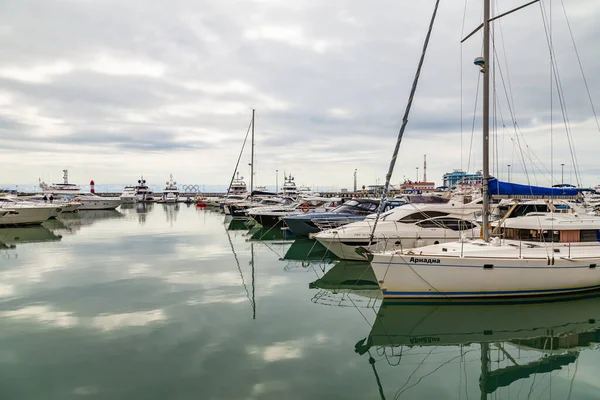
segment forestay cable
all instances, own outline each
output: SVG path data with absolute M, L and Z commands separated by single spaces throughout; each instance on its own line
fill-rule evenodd
M 423 64 L 437 12 L 440 0 L 436 0 L 434 10 L 431 19 L 419 62 L 410 93 L 408 102 L 405 111 L 402 124 L 398 134 L 397 140 L 386 178 L 385 186 L 382 195 L 380 205 L 377 210 L 377 214 L 371 234 L 369 242 L 372 242 L 379 217 L 384 206 L 385 199 L 387 195 L 392 175 L 395 165 L 400 146 L 408 120 L 409 115 Z

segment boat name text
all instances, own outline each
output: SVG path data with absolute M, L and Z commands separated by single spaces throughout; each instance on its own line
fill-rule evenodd
M 411 257 L 410 260 L 411 263 L 419 263 L 434 264 L 438 264 L 440 263 L 440 259 L 428 258 L 419 258 Z

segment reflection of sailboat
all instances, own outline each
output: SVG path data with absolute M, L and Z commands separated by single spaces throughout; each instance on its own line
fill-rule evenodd
M 229 223 L 228 227 L 227 228 L 228 231 L 248 231 L 249 229 L 248 225 L 246 220 L 238 219 L 232 219 Z
M 473 300 L 455 301 L 434 301 L 420 300 L 386 301 L 381 306 L 368 338 L 358 341 L 354 350 L 360 354 L 369 353 L 369 361 L 377 374 L 370 350 L 376 348 L 379 354 L 387 355 L 391 350 L 400 363 L 414 348 L 444 346 L 448 349 L 455 345 L 457 352 L 445 351 L 455 359 L 463 356 L 463 345 L 474 351 L 472 343 L 479 343 L 481 350 L 481 372 L 479 386 L 482 399 L 502 387 L 507 387 L 519 380 L 527 378 L 535 374 L 551 373 L 577 360 L 580 347 L 600 337 L 600 292 L 592 295 L 566 298 L 516 299 L 510 302 Z M 498 361 L 498 368 L 491 371 L 490 349 L 492 345 L 504 359 Z M 511 347 L 518 351 L 527 350 L 526 362 L 518 361 L 519 356 L 511 354 Z M 541 358 L 531 361 L 531 351 L 535 351 Z M 448 362 L 449 368 L 457 368 Z
M 292 244 L 285 254 L 284 259 L 287 260 L 308 261 L 325 260 L 330 260 L 336 258 L 332 253 L 327 250 L 327 248 L 317 241 L 305 238 L 297 238 Z
M 43 226 L 32 226 L 28 227 L 4 228 L 0 230 L 0 243 L 7 247 L 11 247 L 17 244 L 45 242 L 52 241 L 59 241 L 62 236 L 57 235 L 47 228 Z
M 290 244 L 293 239 L 288 238 L 286 231 L 282 230 L 279 228 L 268 228 L 258 227 L 251 230 L 251 236 L 250 240 L 255 241 L 286 241 Z
M 317 288 L 329 290 L 336 292 L 343 290 L 350 290 L 354 291 L 367 290 L 372 290 L 379 293 L 379 287 L 374 274 L 368 262 L 339 261 L 320 278 L 309 284 L 309 288 Z
M 314 303 L 325 305 L 341 307 L 373 308 L 381 298 L 381 293 L 373 271 L 368 262 L 361 262 L 341 260 L 337 262 L 320 278 L 308 284 L 310 289 L 319 289 L 310 300 Z

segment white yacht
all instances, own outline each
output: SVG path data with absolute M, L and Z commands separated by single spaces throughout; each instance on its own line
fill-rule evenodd
M 135 192 L 136 200 L 139 202 L 150 202 L 154 201 L 152 193 L 152 191 L 146 184 L 146 180 L 145 180 L 142 175 L 139 181 L 138 179 L 138 184 L 135 188 Z
M 291 173 L 287 176 L 284 175 L 284 183 L 279 193 L 281 196 L 294 198 L 298 196 L 299 192 L 293 177 Z
M 136 191 L 136 187 L 134 186 L 126 186 L 123 192 L 120 196 L 121 201 L 122 199 L 122 204 L 134 204 L 137 202 Z
M 178 188 L 173 180 L 173 176 L 174 175 L 170 174 L 170 180 L 165 184 L 168 185 L 164 188 L 162 198 L 158 201 L 165 203 L 176 203 L 179 201 L 179 197 L 180 193 Z
M 96 195 L 92 193 L 81 193 L 74 199 L 81 204 L 79 210 L 111 210 L 115 209 L 121 205 L 122 201 L 120 197 L 104 197 Z
M 50 204 L 61 209 L 60 213 L 75 213 L 81 208 L 81 203 L 77 202 L 72 195 L 57 195 L 55 198 L 52 193 L 48 195 L 48 194 L 20 197 L 19 200 L 28 201 L 44 204 Z
M 39 180 L 39 185 L 42 190 L 44 194 L 52 194 L 56 195 L 59 194 L 72 195 L 80 193 L 81 188 L 74 184 L 68 183 L 68 171 L 66 168 L 63 172 L 63 183 L 53 183 L 49 185 Z
M 31 225 L 40 224 L 45 221 L 58 215 L 61 211 L 60 206 L 51 204 L 42 204 L 34 202 L 22 201 L 14 197 L 2 196 L 0 199 L 0 227 L 11 226 Z
M 239 177 L 239 171 L 236 175 L 236 178 L 232 180 L 228 193 L 230 195 L 238 195 L 247 193 L 247 186 L 243 179 L 243 177 Z
M 380 251 L 413 248 L 428 245 L 443 243 L 459 239 L 463 234 L 472 237 L 479 237 L 480 231 L 479 226 L 475 221 L 475 214 L 481 211 L 481 200 L 466 204 L 455 201 L 449 201 L 436 197 L 410 196 L 414 198 L 410 203 L 399 206 L 381 215 L 377 222 L 375 233 L 373 230 L 377 215 L 373 214 L 361 221 L 354 222 L 340 227 L 323 231 L 316 234 L 315 238 L 340 259 L 364 261 L 368 259 L 364 252 L 356 252 L 361 247 L 373 251 Z

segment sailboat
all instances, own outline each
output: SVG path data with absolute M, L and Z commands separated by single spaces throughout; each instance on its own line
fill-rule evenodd
M 473 240 L 463 238 L 459 241 L 404 250 L 377 252 L 371 252 L 368 256 L 384 298 L 440 298 L 522 296 L 557 294 L 586 291 L 600 288 L 600 235 L 600 220 L 592 221 L 576 214 L 562 215 L 555 213 L 531 213 L 526 216 L 511 219 L 512 228 L 501 228 L 502 220 L 494 224 L 507 235 L 491 237 L 489 228 L 490 198 L 495 195 L 539 194 L 547 198 L 569 196 L 573 188 L 526 188 L 498 183 L 489 175 L 490 75 L 490 0 L 484 0 L 484 20 L 482 25 L 484 36 L 484 55 L 475 59 L 475 65 L 480 66 L 483 77 L 483 191 L 482 238 Z M 519 225 L 520 218 L 534 219 L 533 223 Z M 514 9 L 515 11 L 535 2 Z

